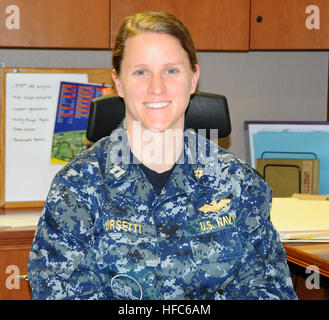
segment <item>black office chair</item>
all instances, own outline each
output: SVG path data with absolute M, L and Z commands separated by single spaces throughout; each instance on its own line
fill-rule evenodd
M 231 131 L 231 126 L 227 100 L 224 95 L 199 92 L 191 96 L 190 102 L 185 115 L 185 126 L 194 130 L 207 138 L 220 138 L 227 137 Z M 92 142 L 96 142 L 103 137 L 110 135 L 112 131 L 116 129 L 125 116 L 125 108 L 123 99 L 115 95 L 96 97 L 91 103 L 87 131 L 86 135 L 88 140 Z

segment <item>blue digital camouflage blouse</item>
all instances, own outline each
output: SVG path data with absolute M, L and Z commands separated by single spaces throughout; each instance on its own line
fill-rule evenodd
M 101 139 L 60 171 L 54 179 L 41 216 L 30 253 L 28 274 L 33 299 L 213 299 L 297 299 L 293 289 L 284 249 L 274 228 L 269 219 L 271 204 L 271 191 L 267 184 L 243 161 L 193 132 L 186 130 L 184 151 L 159 196 L 154 191 L 139 164 L 129 161 L 123 155 L 130 151 L 124 132 L 118 140 L 115 135 Z

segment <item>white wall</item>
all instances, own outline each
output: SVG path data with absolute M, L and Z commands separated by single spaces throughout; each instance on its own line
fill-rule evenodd
M 244 120 L 283 120 L 326 121 L 327 117 L 328 65 L 328 51 L 287 51 L 281 52 L 266 51 L 262 52 L 199 52 L 198 56 L 201 69 L 201 76 L 199 86 L 199 90 L 223 94 L 228 98 L 232 125 L 232 133 L 229 139 L 224 144 L 228 149 L 245 159 L 246 153 L 243 125 Z M 18 49 L 0 49 L 0 64 L 3 63 L 5 67 L 47 67 L 56 68 L 75 67 L 106 68 L 111 66 L 111 51 L 103 50 L 50 50 Z
M 201 78 L 199 84 L 200 90 L 224 94 L 228 100 L 232 127 L 228 149 L 245 159 L 246 154 L 243 125 L 245 120 L 298 121 L 327 121 L 328 63 L 328 52 L 319 52 L 311 51 L 305 52 L 279 51 L 277 52 L 257 52 L 239 53 L 207 52 L 199 53 L 199 61 L 201 68 Z

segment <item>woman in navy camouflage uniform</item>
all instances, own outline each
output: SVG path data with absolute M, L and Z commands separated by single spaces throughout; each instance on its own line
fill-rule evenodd
M 41 216 L 29 258 L 29 276 L 33 299 L 296 299 L 286 261 L 284 249 L 269 219 L 271 204 L 271 190 L 263 180 L 243 161 L 193 132 L 184 129 L 184 115 L 190 96 L 196 89 L 199 76 L 199 68 L 193 43 L 185 26 L 171 14 L 148 12 L 126 18 L 121 27 L 113 52 L 113 77 L 119 97 L 123 97 L 126 107 L 126 116 L 121 128 L 109 137 L 103 138 L 61 170 L 54 179 Z M 211 155 L 202 152 L 206 147 Z

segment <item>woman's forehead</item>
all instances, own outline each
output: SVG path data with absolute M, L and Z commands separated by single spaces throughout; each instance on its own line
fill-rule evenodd
M 126 43 L 124 53 L 123 60 L 129 60 L 129 64 L 133 63 L 135 65 L 147 64 L 152 61 L 154 62 L 159 61 L 163 63 L 170 64 L 185 64 L 188 60 L 188 56 L 186 52 L 181 45 L 178 39 L 173 36 L 167 34 L 163 34 L 147 32 L 146 33 L 142 33 L 129 38 Z

